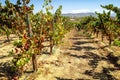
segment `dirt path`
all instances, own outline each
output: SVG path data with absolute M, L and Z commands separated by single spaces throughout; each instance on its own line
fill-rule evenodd
M 92 38 L 88 37 L 85 37 L 84 34 L 79 33 L 74 30 L 71 30 L 67 35 L 66 33 L 66 37 L 63 39 L 64 43 L 60 45 L 60 47 L 55 49 L 55 54 L 51 55 L 48 55 L 44 54 L 40 57 L 38 63 L 39 61 L 39 68 L 38 72 L 31 75 L 26 79 L 29 80 L 119 80 L 120 78 L 120 74 L 118 74 L 120 71 L 120 67 L 119 67 L 114 64 L 109 60 L 109 55 L 107 55 L 113 52 L 111 50 L 107 50 L 109 49 L 107 45 L 103 44 L 97 39 Z
M 97 39 L 88 37 L 86 37 L 86 35 L 81 32 L 78 32 L 74 30 L 71 30 L 70 32 L 66 34 L 62 44 L 58 47 L 55 47 L 53 51 L 54 51 L 54 53 L 53 55 L 43 54 L 42 55 L 38 57 L 38 64 L 39 68 L 37 72 L 35 73 L 26 72 L 20 79 L 21 80 L 120 80 L 120 65 L 115 64 L 114 60 L 111 60 L 111 56 L 108 54 L 113 53 L 112 50 L 110 50 L 108 46 L 102 43 Z M 115 59 L 116 61 L 116 58 Z
M 110 63 L 110 62 L 107 57 L 108 54 L 112 52 L 109 51 L 111 50 L 107 51 L 108 46 L 101 44 L 102 43 L 97 40 L 97 39 L 86 37 L 82 34 L 83 35 L 79 35 L 80 33 L 79 34 L 75 31 L 74 30 L 68 35 L 74 35 L 69 38 L 69 43 L 70 41 L 71 46 L 67 46 L 65 50 L 65 48 L 62 48 L 64 55 L 66 55 L 68 59 L 64 61 L 67 61 L 65 64 L 68 66 L 64 69 L 67 69 L 68 73 L 64 72 L 66 70 L 63 70 L 63 74 L 67 74 L 69 75 L 65 75 L 63 76 L 65 77 L 61 76 L 61 79 L 62 77 L 66 79 L 86 79 L 84 80 L 88 79 L 92 80 L 96 79 L 105 80 L 114 80 L 114 77 L 109 73 L 110 69 L 115 69 L 115 68 L 114 64 Z M 64 60 L 64 56 L 63 59 L 61 60 Z M 68 65 L 67 63 L 68 62 Z

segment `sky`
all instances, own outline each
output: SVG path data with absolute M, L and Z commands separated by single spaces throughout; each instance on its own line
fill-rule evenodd
M 52 0 L 52 4 L 54 7 L 53 12 L 60 6 L 58 5 L 62 5 L 62 13 L 82 13 L 93 12 L 98 11 L 96 12 L 101 12 L 104 10 L 100 7 L 101 3 L 103 5 L 114 4 L 112 5 L 116 6 L 120 8 L 120 0 Z M 34 4 L 34 13 L 35 13 L 39 12 L 42 8 L 42 3 L 43 5 L 44 0 L 30 0 L 30 4 Z M 6 0 L 0 0 L 0 1 L 2 4 L 3 6 L 5 1 Z M 10 0 L 10 2 L 15 3 L 16 3 L 17 0 Z

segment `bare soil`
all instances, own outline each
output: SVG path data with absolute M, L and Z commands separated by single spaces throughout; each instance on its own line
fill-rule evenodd
M 26 71 L 20 78 L 20 80 L 120 80 L 120 65 L 117 63 L 120 59 L 120 57 L 118 56 L 113 56 L 114 52 L 115 53 L 113 49 L 112 49 L 106 44 L 102 42 L 98 39 L 93 36 L 91 37 L 85 35 L 82 31 L 78 32 L 76 30 L 72 30 L 66 34 L 64 39 L 62 41 L 64 42 L 58 46 L 54 47 L 53 52 L 54 50 L 54 54 L 50 55 L 48 54 L 44 54 L 48 51 L 45 52 L 41 55 L 37 57 L 38 59 L 38 67 L 39 67 L 37 72 L 33 73 L 29 70 Z M 8 59 L 6 56 L 1 58 L 0 58 L 0 80 L 5 80 L 5 78 L 3 79 L 1 78 L 3 73 L 5 73 L 4 70 L 1 70 L 2 69 L 1 67 L 3 66 L 2 63 L 9 62 L 1 59 Z M 7 46 L 11 46 L 12 49 L 12 45 L 10 43 L 9 45 L 3 46 L 0 49 L 0 51 L 3 53 L 0 55 L 3 55 L 4 51 L 9 49 L 8 48 Z M 26 69 L 30 67 L 29 63 Z M 116 49 L 119 50 L 119 48 Z

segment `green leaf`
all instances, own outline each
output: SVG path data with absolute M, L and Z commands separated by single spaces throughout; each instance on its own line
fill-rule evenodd
M 23 45 L 21 40 L 16 40 L 18 41 L 14 41 L 13 45 L 19 48 L 23 46 L 21 45 Z

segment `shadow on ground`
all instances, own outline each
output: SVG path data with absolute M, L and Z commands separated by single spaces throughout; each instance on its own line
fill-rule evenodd
M 7 55 L 0 55 L 0 59 L 6 58 L 10 56 Z
M 97 43 L 99 41 L 93 41 L 95 42 L 91 41 L 78 41 L 73 44 L 78 45 L 90 43 Z
M 73 46 L 69 49 L 71 50 L 75 50 L 79 51 L 83 49 L 87 50 L 85 51 L 93 50 L 97 49 L 97 48 L 89 46 L 81 46 L 83 47 L 79 46 Z
M 106 80 L 116 80 L 116 78 L 110 74 L 110 70 L 111 71 L 109 68 L 105 68 L 103 67 L 102 71 L 98 73 L 99 72 L 95 72 L 92 70 L 87 70 L 86 69 L 85 74 L 93 77 L 93 79 Z
M 89 60 L 88 65 L 91 66 L 92 70 L 87 70 L 83 73 L 86 75 L 92 76 L 94 78 L 92 79 L 106 80 L 116 80 L 116 78 L 109 73 L 116 70 L 119 70 L 120 68 L 120 64 L 119 66 L 116 62 L 118 61 L 118 58 L 111 56 L 110 55 L 106 57 L 102 57 L 92 52 L 85 52 L 85 55 L 80 55 L 68 53 L 68 55 L 74 57 L 78 58 L 87 59 Z M 109 62 L 114 65 L 116 66 L 113 68 L 109 68 L 103 67 L 101 72 L 95 72 L 95 70 L 97 67 L 100 61 L 104 61 Z M 71 79 L 65 79 L 59 78 L 56 80 L 73 80 Z M 83 79 L 75 79 L 78 80 L 85 80 Z
M 98 41 L 92 41 L 94 42 L 90 41 L 78 41 L 81 39 L 89 39 L 87 38 L 78 38 L 74 37 L 76 38 L 70 38 L 75 41 L 74 46 L 73 46 L 68 50 L 74 50 L 79 51 L 83 49 L 85 49 L 86 52 L 84 52 L 84 55 L 75 54 L 71 53 L 68 53 L 68 55 L 76 58 L 88 59 L 89 60 L 88 65 L 91 66 L 92 70 L 87 70 L 83 73 L 86 75 L 92 76 L 94 78 L 92 79 L 107 80 L 117 80 L 110 72 L 117 70 L 120 70 L 120 64 L 117 63 L 120 58 L 113 55 L 111 55 L 115 53 L 109 53 L 109 51 L 107 56 L 102 56 L 95 54 L 97 53 L 91 52 L 89 51 L 93 50 L 97 50 L 102 49 L 102 50 L 106 48 L 107 46 L 108 48 L 108 45 L 104 46 L 101 46 L 98 48 L 93 47 L 88 45 L 89 46 L 80 46 L 83 44 L 87 44 L 92 43 L 90 44 L 94 43 L 98 43 Z M 100 61 L 102 61 L 109 62 L 109 63 L 114 65 L 114 67 L 112 68 L 109 67 L 107 68 L 103 66 L 102 69 L 103 70 L 99 72 L 95 72 L 95 70 L 97 67 Z M 57 80 L 71 80 L 73 79 L 69 79 L 57 78 Z M 85 80 L 83 79 L 74 79 L 77 80 Z M 76 36 L 78 36 L 77 34 Z
M 11 79 L 11 75 L 12 77 L 14 73 L 12 70 L 13 70 L 10 62 L 5 62 L 7 63 L 0 63 L 0 78 L 4 77 L 2 78 L 7 77 L 9 79 Z M 4 80 L 4 79 L 3 78 L 3 80 Z
M 68 79 L 64 78 L 56 77 L 57 80 L 86 80 L 84 79 Z

